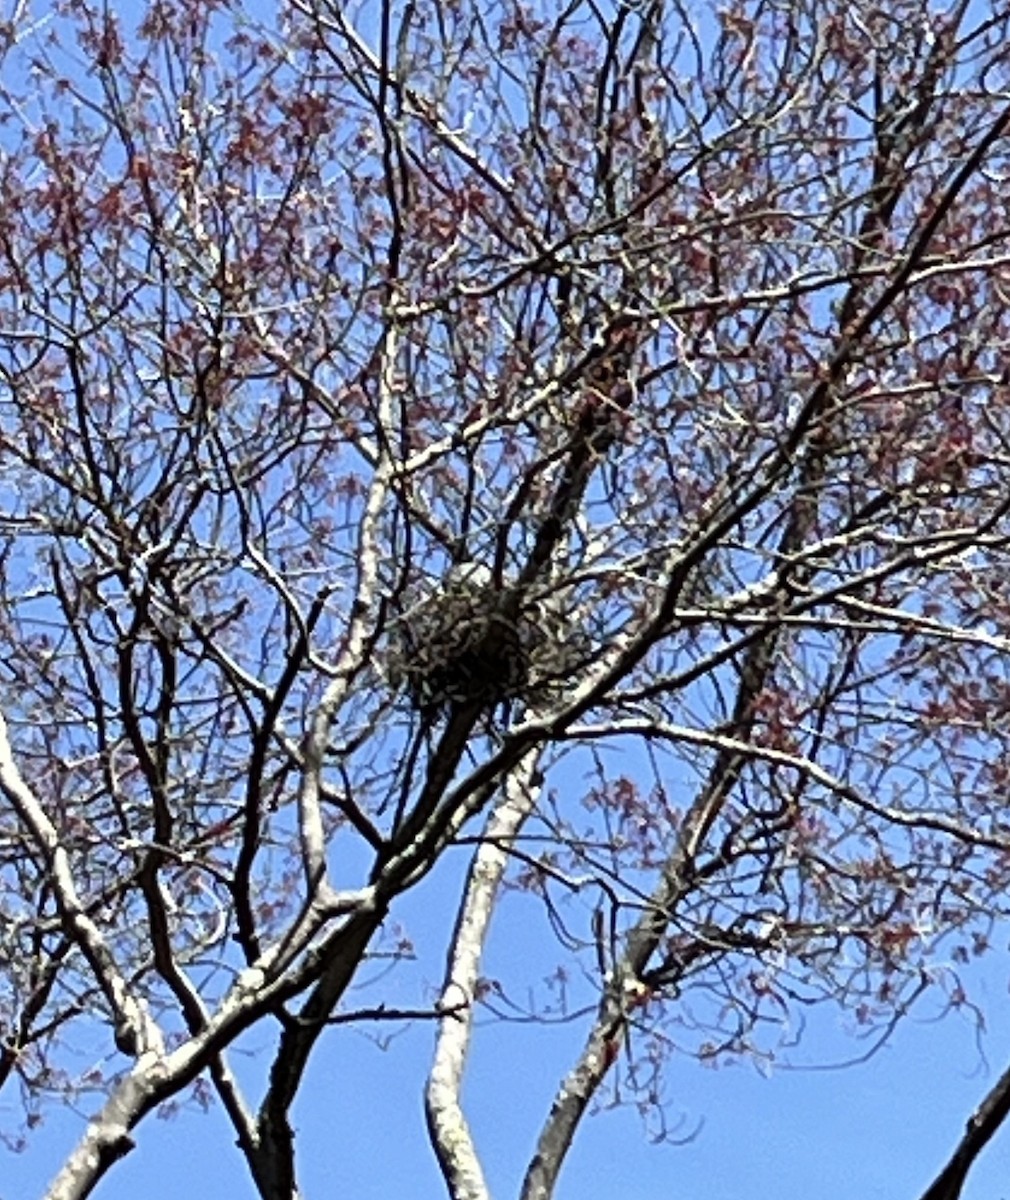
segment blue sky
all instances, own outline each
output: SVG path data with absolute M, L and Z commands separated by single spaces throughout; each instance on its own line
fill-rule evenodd
M 585 1121 L 561 1180 L 556 1200 L 741 1200 L 745 1197 L 917 1199 L 951 1149 L 965 1120 L 1010 1058 L 1010 1007 L 1006 1002 L 1010 964 L 1002 950 L 972 975 L 973 997 L 985 1007 L 989 1029 L 980 1042 L 970 1017 L 952 1014 L 940 1024 L 911 1017 L 871 1062 L 842 1070 L 776 1070 L 766 1078 L 751 1066 L 705 1068 L 685 1058 L 671 1065 L 668 1087 L 671 1123 L 680 1118 L 687 1145 L 648 1145 L 638 1116 L 627 1110 L 608 1111 Z M 381 1029 L 394 1035 L 382 1049 L 353 1027 L 334 1028 L 321 1043 L 293 1116 L 300 1140 L 299 1166 L 306 1200 L 337 1195 L 372 1200 L 402 1195 L 419 1200 L 441 1200 L 445 1194 L 425 1133 L 421 1095 L 434 1032 L 430 1024 Z M 579 1045 L 580 1025 L 547 1028 L 483 1022 L 478 1027 L 466 1092 L 467 1105 L 494 1197 L 513 1197 L 557 1080 Z M 101 1200 L 256 1199 L 223 1113 L 215 1108 L 205 1115 L 191 1109 L 169 1119 L 150 1118 L 138 1129 L 138 1149 L 110 1172 L 94 1193 Z M 80 1118 L 65 1110 L 52 1112 L 25 1156 L 5 1154 L 0 1173 L 0 1200 L 23 1200 L 41 1193 L 81 1127 Z M 855 1051 L 842 1014 L 824 1009 L 811 1020 L 801 1046 L 804 1062 L 837 1062 Z M 494 935 L 487 970 L 491 974 L 528 955 L 529 901 L 521 896 L 510 903 Z M 963 1200 L 1001 1200 L 1010 1195 L 1010 1135 L 992 1143 L 970 1178 Z M 435 879 L 417 900 L 417 921 L 406 923 L 417 938 L 419 958 L 430 962 L 451 898 Z M 231 1061 L 247 1084 L 258 1082 L 267 1066 L 270 1036 L 263 1029 L 249 1036 Z

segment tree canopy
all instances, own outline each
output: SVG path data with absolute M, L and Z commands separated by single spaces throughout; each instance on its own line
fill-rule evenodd
M 313 1050 L 334 1022 L 396 1015 L 400 1001 L 358 1012 L 352 991 L 363 966 L 382 953 L 393 977 L 410 949 L 396 914 L 454 856 L 469 855 L 441 991 L 401 1010 L 438 1030 L 426 1097 L 430 1138 L 452 1200 L 489 1197 L 460 1093 L 475 1011 L 524 981 L 488 981 L 480 966 L 493 913 L 513 888 L 542 902 L 585 1044 L 558 1087 L 526 1170 L 520 1200 L 548 1200 L 585 1112 L 610 1090 L 662 1124 L 663 1072 L 671 1055 L 775 1060 L 792 1017 L 831 1003 L 880 1040 L 915 1003 L 955 1010 L 967 1000 L 958 965 L 985 952 L 1007 914 L 1010 879 L 1010 376 L 1010 17 L 966 1 L 658 0 L 288 2 L 265 14 L 227 0 L 153 0 L 131 15 L 79 0 L 39 13 L 19 0 L 0 29 L 0 792 L 0 1082 L 20 1100 L 26 1139 L 51 1098 L 100 1091 L 101 1101 L 51 1188 L 52 1200 L 84 1197 L 129 1148 L 144 1116 L 196 1085 L 217 1096 L 263 1200 L 298 1196 L 292 1109 Z M 258 1024 L 275 1034 L 266 1091 L 249 1097 L 228 1062 L 237 1038 Z M 1009 1102 L 1001 1081 L 931 1200 L 950 1197 Z M 62 1051 L 102 1029 L 104 1070 L 78 1079 Z

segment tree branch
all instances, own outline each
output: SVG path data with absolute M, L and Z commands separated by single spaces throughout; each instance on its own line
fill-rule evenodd
M 967 1123 L 964 1135 L 950 1158 L 933 1183 L 922 1196 L 920 1200 L 959 1200 L 969 1171 L 984 1148 L 999 1129 L 1010 1113 L 1010 1068 L 1008 1068 L 987 1095 Z
M 503 783 L 503 795 L 487 819 L 483 840 L 472 858 L 450 947 L 448 965 L 440 997 L 441 1016 L 436 1041 L 436 1050 L 426 1089 L 426 1109 L 429 1132 L 452 1200 L 490 1200 L 490 1195 L 462 1106 L 460 1094 L 472 1029 L 473 1005 L 477 999 L 481 960 L 511 844 L 535 806 L 540 789 L 535 783 L 539 748 L 528 752 Z

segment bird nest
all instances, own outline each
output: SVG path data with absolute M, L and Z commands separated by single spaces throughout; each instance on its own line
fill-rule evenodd
M 559 693 L 561 683 L 587 658 L 588 646 L 584 636 L 572 637 L 563 614 L 542 600 L 538 602 L 515 586 L 495 586 L 489 571 L 472 564 L 453 568 L 443 580 L 408 599 L 404 612 L 393 621 L 385 654 L 386 676 L 394 687 L 402 687 L 415 709 L 426 712 L 439 711 L 453 704 L 476 703 L 486 707 L 516 701 L 526 705 L 547 703 Z

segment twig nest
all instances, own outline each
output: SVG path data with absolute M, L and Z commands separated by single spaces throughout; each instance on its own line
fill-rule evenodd
M 587 655 L 586 638 L 570 639 L 563 615 L 541 601 L 537 602 L 514 585 L 496 586 L 490 571 L 481 564 L 468 563 L 454 566 L 441 581 L 408 598 L 404 610 L 392 624 L 385 656 L 386 676 L 394 687 L 403 687 L 413 706 L 420 711 L 435 712 L 455 703 L 478 703 L 485 707 L 513 701 L 528 703 L 548 701 L 556 688 Z

